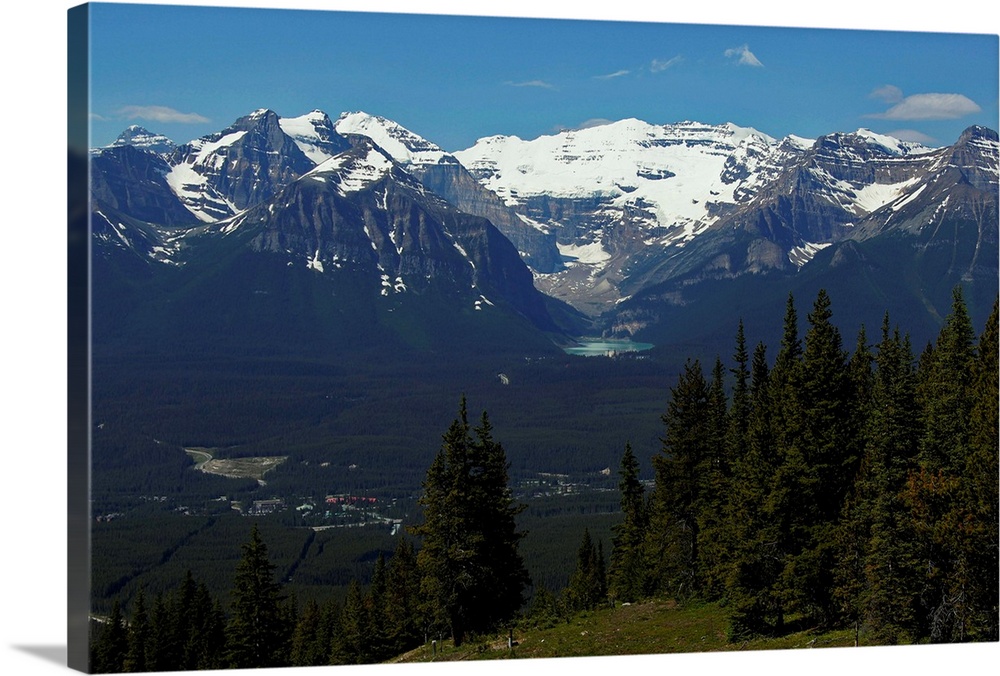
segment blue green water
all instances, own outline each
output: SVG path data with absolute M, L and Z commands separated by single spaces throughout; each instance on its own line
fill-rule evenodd
M 636 342 L 626 339 L 596 339 L 592 340 L 580 340 L 577 346 L 564 348 L 565 353 L 583 356 L 609 356 L 616 353 L 645 351 L 652 348 L 654 344 Z

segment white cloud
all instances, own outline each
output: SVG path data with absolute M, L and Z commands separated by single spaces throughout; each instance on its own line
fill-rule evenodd
M 593 118 L 585 121 L 576 127 L 576 129 L 585 129 L 607 125 L 612 123 L 614 121 L 604 118 Z
M 894 104 L 903 100 L 903 93 L 901 89 L 893 85 L 883 85 L 885 86 L 875 89 L 870 93 L 869 97 L 878 99 L 890 104 Z
M 577 131 L 614 123 L 614 121 L 606 118 L 591 118 L 580 123 L 580 124 L 574 126 L 556 125 L 552 130 L 557 133 L 568 131 Z
M 928 146 L 935 146 L 938 140 L 930 136 L 919 131 L 910 129 L 900 129 L 888 132 L 885 135 L 904 141 L 915 142 Z
M 603 80 L 617 78 L 626 75 L 631 71 L 623 69 L 609 74 L 594 76 L 595 79 L 601 79 Z
M 650 65 L 650 71 L 654 73 L 661 72 L 679 63 L 683 60 L 681 56 L 678 55 L 667 60 L 653 59 Z
M 762 63 L 749 49 L 747 44 L 737 48 L 732 48 L 725 50 L 724 54 L 726 58 L 737 58 L 740 65 L 746 65 L 756 67 L 763 67 Z
M 528 80 L 530 81 L 516 82 L 507 81 L 505 84 L 509 86 L 520 87 L 531 87 L 555 89 L 555 86 L 542 80 Z
M 980 106 L 964 95 L 951 93 L 926 93 L 910 95 L 904 98 L 883 113 L 868 114 L 868 118 L 895 120 L 932 120 L 955 119 L 981 111 Z
M 129 119 L 140 119 L 164 123 L 205 123 L 210 121 L 207 117 L 194 113 L 182 113 L 174 109 L 164 106 L 157 106 L 126 106 L 116 111 L 119 116 Z

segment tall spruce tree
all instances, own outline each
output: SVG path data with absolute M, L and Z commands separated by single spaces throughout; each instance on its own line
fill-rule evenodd
M 522 508 L 514 503 L 508 476 L 509 469 L 504 448 L 492 437 L 492 426 L 485 411 L 477 428 L 471 430 L 467 417 L 466 403 L 463 396 L 458 416 L 444 435 L 442 447 L 427 473 L 420 503 L 424 510 L 424 522 L 411 530 L 423 538 L 423 545 L 418 555 L 424 610 L 431 631 L 448 630 L 456 644 L 461 644 L 468 633 L 486 631 L 513 619 L 523 603 L 523 593 L 530 580 L 517 547 L 524 534 L 517 530 L 515 518 Z
M 970 449 L 970 423 L 973 406 L 972 382 L 975 357 L 975 335 L 960 286 L 954 289 L 951 312 L 946 318 L 935 345 L 922 356 L 917 394 L 922 414 L 922 425 L 918 458 L 919 469 L 911 474 L 906 496 L 912 511 L 919 545 L 919 564 L 926 573 L 918 596 L 922 601 L 923 629 L 933 642 L 965 641 L 971 628 L 970 585 L 973 585 L 966 538 L 968 514 L 962 499 L 963 474 Z
M 817 622 L 828 624 L 835 620 L 835 605 L 831 596 L 833 571 L 836 565 L 835 527 L 857 468 L 857 457 L 854 451 L 853 400 L 855 395 L 847 368 L 847 359 L 838 329 L 833 324 L 830 297 L 821 289 L 807 318 L 810 325 L 800 366 L 790 381 L 785 405 L 784 445 L 776 482 L 776 504 L 782 517 L 786 561 L 782 584 L 785 600 L 789 607 Z
M 124 663 L 129 646 L 129 635 L 121 608 L 120 602 L 116 599 L 113 603 L 111 615 L 101 627 L 94 643 L 91 661 L 91 670 L 96 673 L 116 673 L 124 671 Z
M 594 543 L 587 528 L 585 528 L 581 544 L 578 550 L 576 568 L 570 579 L 566 592 L 568 607 L 577 611 L 594 609 L 606 601 L 607 587 L 603 562 L 603 554 Z
M 128 649 L 123 664 L 123 671 L 131 673 L 151 671 L 151 660 L 153 636 L 146 604 L 144 588 L 140 588 L 136 597 L 132 614 L 128 629 Z
M 274 578 L 276 566 L 270 560 L 267 548 L 260 535 L 258 528 L 254 524 L 249 539 L 242 547 L 243 555 L 236 568 L 231 596 L 231 616 L 227 628 L 228 662 L 233 668 L 248 668 L 281 666 L 287 663 L 287 633 L 284 625 L 281 605 L 283 598 L 280 585 Z
M 997 515 L 1000 504 L 1000 483 L 997 478 L 1000 474 L 998 431 L 1000 427 L 1000 416 L 998 412 L 1000 373 L 998 366 L 998 301 L 995 300 L 991 313 L 979 338 L 973 370 L 972 396 L 973 402 L 970 425 L 970 447 L 962 473 L 965 480 L 962 496 L 968 515 L 966 544 L 968 564 L 969 602 L 967 637 L 973 640 L 997 641 L 1000 610 L 998 606 L 1000 570 L 997 553 L 1000 548 L 1000 520 Z
M 777 586 L 783 562 L 777 523 L 772 515 L 771 489 L 779 462 L 772 419 L 775 413 L 771 395 L 771 377 L 764 343 L 758 343 L 754 351 L 751 368 L 750 403 L 746 453 L 735 461 L 731 497 L 728 507 L 728 537 L 732 545 L 731 556 L 726 583 L 726 595 L 730 618 L 729 637 L 731 641 L 742 641 L 757 636 L 775 633 L 783 626 L 783 613 Z
M 649 532 L 647 540 L 648 565 L 652 575 L 652 589 L 678 599 L 688 598 L 698 593 L 702 587 L 700 516 L 706 470 L 713 454 L 712 441 L 714 437 L 709 409 L 709 388 L 698 360 L 688 360 L 676 386 L 672 387 L 666 413 L 661 417 L 665 427 L 661 453 L 653 457 L 655 483 Z
M 642 597 L 645 587 L 644 544 L 648 527 L 648 513 L 644 487 L 639 478 L 639 463 L 632 450 L 630 443 L 626 443 L 619 472 L 620 505 L 623 516 L 623 522 L 613 527 L 612 551 L 608 574 L 608 585 L 611 598 L 618 602 L 633 602 Z
M 368 638 L 370 631 L 370 624 L 366 596 L 356 578 L 352 579 L 349 585 L 345 603 L 340 617 L 339 630 L 335 636 L 331 660 L 332 664 L 362 664 L 371 662 L 372 658 Z
M 406 537 L 401 537 L 392 556 L 389 561 L 387 573 L 387 587 L 385 597 L 386 608 L 385 612 L 387 633 L 392 654 L 398 654 L 420 644 L 422 638 L 419 621 L 417 616 L 420 590 L 420 582 L 414 545 Z
M 863 458 L 851 496 L 845 507 L 840 529 L 840 565 L 835 581 L 835 594 L 846 620 L 853 625 L 859 642 L 863 632 L 867 642 L 886 644 L 911 641 L 917 638 L 917 594 L 919 575 L 913 555 L 913 535 L 908 512 L 901 495 L 915 459 L 919 432 L 915 392 L 914 360 L 908 339 L 900 337 L 898 328 L 891 332 L 887 314 L 882 324 L 882 340 L 878 345 L 865 430 Z

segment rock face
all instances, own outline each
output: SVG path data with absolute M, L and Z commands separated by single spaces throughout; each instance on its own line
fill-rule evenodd
M 441 196 L 460 210 L 488 219 L 515 245 L 525 261 L 533 270 L 543 273 L 555 272 L 563 267 L 556 243 L 556 237 L 548 228 L 508 207 L 498 196 L 476 180 L 454 155 L 447 153 L 434 144 L 393 122 L 384 118 L 358 112 L 341 115 L 336 124 L 336 128 L 340 134 L 364 136 L 371 139 L 390 154 L 428 189 Z
M 996 134 L 981 128 L 969 129 L 953 148 L 933 149 L 863 130 L 826 135 L 814 141 L 791 136 L 779 141 L 750 129 L 689 123 L 659 126 L 628 120 L 597 128 L 572 131 L 528 141 L 510 137 L 488 137 L 456 155 L 477 178 L 519 212 L 547 226 L 556 235 L 567 269 L 536 277 L 538 287 L 594 316 L 608 313 L 608 325 L 638 325 L 614 318 L 622 303 L 648 289 L 660 289 L 655 296 L 667 302 L 680 303 L 683 286 L 705 280 L 735 279 L 746 275 L 795 274 L 823 250 L 850 239 L 863 239 L 883 231 L 909 227 L 897 216 L 886 219 L 884 209 L 908 211 L 923 203 L 944 207 L 945 190 L 961 185 L 991 194 L 996 192 Z M 957 201 L 970 208 L 990 197 L 967 195 Z
M 346 312 L 346 324 L 396 312 L 407 332 L 432 333 L 430 327 L 460 317 L 474 328 L 515 323 L 523 341 L 527 326 L 536 334 L 558 330 L 517 249 L 488 219 L 461 210 L 422 183 L 412 162 L 403 165 L 366 135 L 342 135 L 321 111 L 285 120 L 262 109 L 240 119 L 226 129 L 181 146 L 166 156 L 126 144 L 93 151 L 92 228 L 103 284 L 102 306 L 141 306 L 141 279 L 147 280 L 150 288 L 183 288 L 179 301 L 162 310 L 178 323 L 189 322 L 184 317 L 199 316 L 205 325 L 240 315 L 236 308 L 271 324 L 286 315 L 286 325 L 308 323 L 310 310 L 300 298 L 277 304 L 264 318 L 257 317 L 263 300 L 287 296 L 291 284 L 307 299 L 320 294 L 326 314 Z M 471 199 L 488 202 L 489 193 L 465 173 Z M 231 301 L 214 315 L 203 314 L 224 296 Z M 133 296 L 121 300 L 113 295 L 116 286 Z M 164 328 L 150 311 L 153 332 Z M 448 169 L 462 168 L 453 160 L 440 165 Z M 183 318 L 176 314 L 181 306 L 189 308 Z M 494 196 L 495 208 L 505 209 Z
M 455 154 L 483 184 L 502 197 L 509 206 L 554 231 L 567 270 L 539 277 L 540 288 L 594 315 L 608 309 L 625 296 L 636 268 L 651 250 L 680 249 L 704 233 L 720 217 L 755 196 L 761 184 L 803 149 L 793 141 L 782 144 L 754 130 L 733 125 L 711 126 L 688 121 L 674 125 L 654 125 L 632 119 L 593 128 L 566 132 L 526 142 L 514 137 L 486 137 L 469 149 Z
M 170 226 L 190 224 L 195 218 L 171 189 L 165 178 L 170 171 L 170 167 L 162 156 L 130 145 L 116 145 L 92 154 L 92 196 L 103 208 L 121 212 L 143 221 Z
M 171 172 L 166 177 L 173 190 L 200 220 L 208 222 L 230 216 L 242 210 L 271 198 L 283 187 L 314 167 L 314 163 L 281 128 L 278 116 L 272 111 L 262 109 L 241 118 L 222 131 L 178 147 L 170 157 Z
M 514 247 L 488 220 L 462 212 L 438 196 L 425 191 L 420 183 L 368 138 L 358 139 L 353 147 L 323 163 L 284 190 L 278 199 L 215 226 L 223 234 L 239 231 L 253 233 L 248 245 L 254 250 L 275 253 L 317 273 L 350 270 L 371 280 L 382 296 L 439 291 L 465 300 L 471 310 L 478 304 L 505 301 L 541 327 L 553 328 L 541 295 L 533 288 L 531 276 Z
M 125 129 L 113 143 L 111 147 L 130 146 L 162 155 L 171 154 L 177 145 L 168 138 L 162 135 L 153 133 L 138 125 L 132 125 Z

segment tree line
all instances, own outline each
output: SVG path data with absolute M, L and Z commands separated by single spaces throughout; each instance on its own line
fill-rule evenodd
M 580 611 L 656 597 L 721 603 L 729 610 L 729 639 L 736 642 L 802 628 L 853 628 L 859 644 L 998 640 L 998 304 L 977 338 L 959 288 L 938 338 L 915 357 L 909 339 L 885 317 L 878 342 L 871 344 L 862 326 L 853 351 L 845 350 L 826 292 L 820 291 L 807 318 L 809 328 L 802 338 L 794 299 L 788 296 L 782 341 L 772 363 L 762 342 L 751 353 L 740 321 L 730 369 L 718 357 L 707 374 L 698 360 L 688 360 L 669 394 L 661 450 L 653 459 L 654 481 L 648 492 L 631 446 L 626 442 L 618 476 L 622 521 L 615 527 L 609 559 L 585 529 L 569 584 L 557 595 L 539 585 L 528 608 L 525 594 L 531 583 L 519 551 L 518 506 L 509 485 L 509 464 L 485 411 L 475 426 L 469 423 L 465 397 L 422 484 L 423 522 L 409 530 L 419 543 L 402 536 L 392 557 L 379 556 L 368 588 L 352 581 L 343 603 L 300 605 L 283 591 L 256 526 L 244 548 L 226 605 L 188 575 L 174 592 L 149 601 L 140 590 L 127 617 L 116 601 L 110 617 L 92 633 L 91 668 L 99 673 L 380 662 L 434 639 L 451 638 L 456 646 L 468 638 L 511 627 L 516 621 L 561 621 Z
M 622 603 L 660 595 L 722 602 L 729 609 L 731 641 L 778 634 L 795 627 L 854 628 L 857 643 L 879 644 L 998 640 L 998 428 L 997 305 L 977 340 L 959 287 L 938 338 L 915 357 L 908 338 L 885 315 L 879 341 L 872 346 L 862 326 L 852 353 L 845 349 L 832 317 L 830 297 L 820 291 L 807 318 L 809 329 L 800 339 L 794 299 L 789 295 L 781 343 L 772 366 L 762 343 L 750 353 L 740 322 L 730 370 L 718 359 L 707 374 L 699 361 L 688 361 L 670 393 L 661 452 L 653 458 L 655 485 L 647 496 L 632 449 L 626 445 L 619 473 L 623 522 L 616 528 L 608 575 L 609 598 Z

